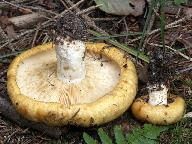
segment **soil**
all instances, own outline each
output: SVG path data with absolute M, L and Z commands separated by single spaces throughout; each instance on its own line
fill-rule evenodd
M 109 38 L 120 43 L 136 50 L 141 51 L 153 59 L 155 56 L 155 61 L 152 65 L 152 70 L 157 73 L 151 79 L 151 71 L 149 72 L 148 64 L 135 56 L 127 53 L 128 58 L 132 59 L 136 66 L 139 77 L 139 84 L 137 97 L 147 94 L 147 83 L 149 78 L 152 82 L 163 81 L 168 78 L 168 83 L 171 93 L 178 95 L 183 96 L 186 102 L 186 112 L 192 111 L 192 80 L 192 65 L 190 58 L 192 55 L 191 47 L 192 37 L 191 33 L 192 29 L 192 19 L 182 20 L 191 10 L 191 3 L 178 6 L 172 5 L 172 11 L 166 11 L 166 7 L 164 10 L 166 19 L 165 23 L 167 25 L 171 23 L 172 25 L 166 29 L 165 34 L 166 56 L 163 52 L 159 27 L 160 29 L 158 8 L 154 16 L 154 22 L 151 18 L 151 26 L 148 30 L 150 34 L 145 36 L 142 47 L 139 47 L 141 38 L 139 34 L 133 35 L 126 35 L 126 33 L 132 32 L 142 32 L 146 19 L 146 14 L 148 11 L 147 4 L 144 14 L 137 17 L 131 16 L 119 16 L 107 14 L 98 8 L 90 8 L 96 4 L 92 1 L 85 1 L 80 4 L 66 13 L 65 13 L 61 19 L 58 15 L 68 9 L 79 1 L 75 0 L 46 0 L 34 1 L 25 0 L 23 1 L 19 0 L 17 1 L 5 2 L 0 2 L 0 97 L 5 98 L 9 103 L 6 87 L 6 73 L 9 65 L 16 55 L 27 49 L 29 49 L 40 44 L 50 42 L 55 39 L 55 35 L 69 36 L 74 39 L 86 39 L 87 41 L 100 42 L 105 42 L 111 45 L 108 40 Z M 113 129 L 114 125 L 121 125 L 124 133 L 128 133 L 136 127 L 143 126 L 144 123 L 137 121 L 128 109 L 124 114 L 114 121 L 98 127 L 83 128 L 71 126 L 61 127 L 62 135 L 56 138 L 49 136 L 43 131 L 37 131 L 27 126 L 18 125 L 3 114 L 0 109 L 0 143 L 11 144 L 19 143 L 23 144 L 32 143 L 62 143 L 79 144 L 84 143 L 83 136 L 82 138 L 83 132 L 86 132 L 95 138 L 99 139 L 97 132 L 98 128 L 102 128 L 108 133 L 110 137 L 114 138 Z M 176 128 L 181 128 L 180 143 L 190 143 L 192 140 L 192 132 L 186 131 L 192 128 L 191 120 L 184 122 L 180 122 L 171 126 L 169 130 L 161 134 L 158 142 L 165 144 L 169 144 L 178 139 L 177 134 L 179 133 Z M 31 27 L 25 26 L 24 28 L 17 27 L 9 21 L 10 18 L 32 13 L 30 12 L 41 12 L 45 15 L 46 19 L 42 21 L 37 21 Z M 99 33 L 103 36 L 95 36 L 89 32 L 90 29 Z M 165 67 L 161 65 L 164 60 Z M 58 31 L 53 33 L 53 29 Z M 161 73 L 167 73 L 164 75 Z M 83 10 L 88 9 L 88 11 Z M 82 14 L 77 13 L 82 12 Z M 116 35 L 121 34 L 121 36 Z M 159 58 L 161 56 L 164 58 Z

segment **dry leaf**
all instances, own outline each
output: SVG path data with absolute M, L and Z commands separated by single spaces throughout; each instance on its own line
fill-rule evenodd
M 16 34 L 13 26 L 11 22 L 10 22 L 8 17 L 6 16 L 0 16 L 0 25 L 4 30 L 7 34 L 8 38 L 15 38 L 16 36 Z
M 0 26 L 3 28 L 7 27 L 6 26 L 11 24 L 11 22 L 10 22 L 8 17 L 6 16 L 0 16 Z
M 143 14 L 143 12 L 145 5 L 145 0 L 93 0 L 95 1 L 97 5 L 102 5 L 99 8 L 107 13 L 118 15 L 129 15 L 138 16 Z
M 13 25 L 8 25 L 5 29 L 6 32 L 8 37 L 11 38 L 15 38 L 17 34 L 15 32 Z

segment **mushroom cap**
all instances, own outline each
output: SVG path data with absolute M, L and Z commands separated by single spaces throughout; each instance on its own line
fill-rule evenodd
M 54 73 L 55 67 L 53 63 L 56 65 L 56 60 L 54 52 L 55 46 L 51 43 L 47 44 L 41 45 L 24 52 L 15 58 L 9 67 L 7 75 L 7 87 L 8 93 L 13 104 L 21 115 L 28 119 L 33 121 L 47 123 L 45 124 L 56 126 L 69 124 L 87 127 L 90 126 L 103 124 L 116 118 L 123 114 L 129 107 L 131 105 L 136 94 L 138 81 L 135 67 L 131 60 L 127 59 L 125 53 L 113 47 L 110 47 L 103 43 L 86 43 L 86 48 L 88 55 L 97 56 L 103 56 L 111 62 L 111 66 L 109 64 L 109 70 L 107 67 L 106 70 L 109 75 L 106 75 L 107 73 L 103 73 L 103 77 L 101 74 L 97 77 L 93 74 L 103 70 L 92 71 L 93 76 L 92 80 L 101 78 L 106 84 L 101 86 L 99 81 L 95 81 L 91 83 L 85 81 L 80 84 L 67 86 L 69 85 L 63 84 L 67 87 L 63 87 L 56 79 L 56 78 L 47 83 L 49 77 L 56 77 Z M 85 94 L 89 91 L 79 92 L 80 98 L 77 98 L 79 93 L 72 92 L 71 88 L 77 87 L 77 90 L 84 89 L 92 89 L 92 87 L 86 88 L 85 85 L 89 86 L 94 84 L 93 89 L 96 87 L 97 89 Z M 61 96 L 58 92 L 54 93 L 54 91 L 65 89 Z M 114 75 L 114 80 L 110 80 L 110 74 Z M 62 87 L 60 89 L 53 86 L 54 84 Z M 106 87 L 108 81 L 110 82 L 109 85 L 113 88 Z M 49 69 L 53 71 L 53 73 L 49 73 Z M 97 96 L 97 93 L 104 95 Z M 87 70 L 87 75 L 89 75 L 89 70 Z M 92 69 L 95 64 L 93 60 L 93 65 Z M 66 102 L 70 99 L 70 103 Z M 38 88 L 41 92 L 38 93 Z M 97 61 L 95 65 L 98 65 Z M 43 69 L 45 71 L 41 73 Z M 63 96 L 65 98 L 59 98 Z M 114 70 L 114 72 L 109 72 Z
M 146 102 L 146 99 L 148 99 L 148 96 L 143 96 L 139 98 L 136 99 L 133 103 L 131 107 L 132 112 L 134 116 L 138 119 L 142 121 L 146 121 L 153 124 L 166 125 L 172 124 L 178 122 L 183 116 L 185 109 L 185 102 L 183 98 L 182 97 L 171 94 L 169 95 L 169 99 L 173 100 L 173 102 L 172 102 L 167 105 L 160 105 L 154 106 Z

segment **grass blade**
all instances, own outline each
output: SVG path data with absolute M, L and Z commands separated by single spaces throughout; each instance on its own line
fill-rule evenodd
M 132 36 L 136 35 L 140 35 L 143 33 L 139 32 L 127 32 L 129 33 L 125 33 L 110 35 L 104 35 L 96 37 L 91 38 L 88 40 L 97 40 L 97 39 L 101 40 L 105 39 L 104 40 L 106 39 L 119 37 Z
M 147 16 L 147 18 L 144 25 L 143 31 L 140 42 L 138 47 L 138 51 L 139 50 L 142 48 L 143 44 L 146 34 L 148 26 L 150 22 L 151 17 L 153 12 L 153 8 L 155 7 L 157 2 L 155 1 L 157 0 L 152 0 L 151 2 Z
M 134 48 L 129 48 L 129 47 L 116 41 L 111 39 L 106 39 L 108 40 L 104 40 L 115 46 L 129 53 L 130 54 L 135 55 L 133 56 L 138 56 L 138 58 L 148 63 L 149 61 L 149 60 L 148 56 L 145 55 L 137 50 L 133 49 Z M 96 36 L 103 36 L 101 34 L 92 30 L 89 30 L 89 34 L 90 33 Z
M 160 26 L 161 30 L 160 35 L 161 33 L 161 39 L 163 47 L 163 52 L 165 55 L 165 49 L 166 51 L 165 46 L 165 16 L 163 8 L 164 8 L 165 1 L 164 0 L 160 0 Z

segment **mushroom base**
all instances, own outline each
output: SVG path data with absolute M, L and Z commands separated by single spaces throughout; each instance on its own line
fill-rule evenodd
M 145 121 L 153 124 L 166 125 L 172 124 L 178 122 L 183 116 L 185 108 L 185 102 L 183 98 L 172 94 L 170 94 L 169 99 L 173 102 L 166 105 L 158 105 L 154 106 L 148 103 L 147 102 L 148 96 L 143 96 L 139 98 L 136 99 L 133 103 L 131 109 L 134 116 L 138 119 L 142 121 Z M 169 103 L 169 100 L 168 101 Z

